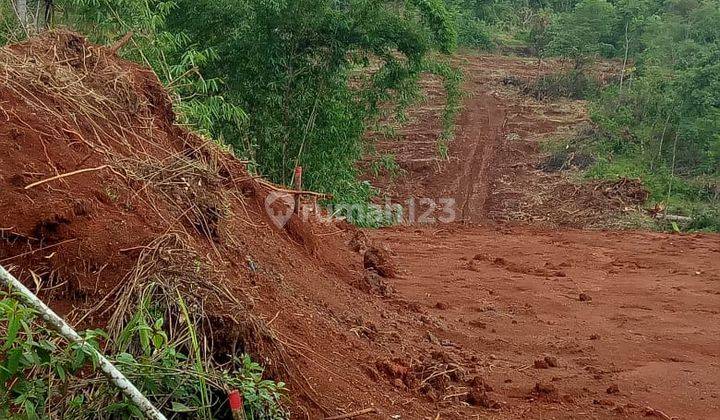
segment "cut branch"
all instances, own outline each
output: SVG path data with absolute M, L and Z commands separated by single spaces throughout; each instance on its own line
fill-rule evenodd
M 26 190 L 43 184 L 49 182 L 71 176 L 86 172 L 95 171 L 103 169 L 108 168 L 108 165 L 103 165 L 98 167 L 92 168 L 87 168 L 74 171 L 58 175 L 39 181 L 30 184 L 23 188 Z
M 122 38 L 110 46 L 106 47 L 106 51 L 112 55 L 116 55 L 118 51 L 124 47 L 130 40 L 134 34 L 132 31 L 127 32 Z
M 263 180 L 257 180 L 258 183 L 263 186 L 272 190 L 289 194 L 298 195 L 307 195 L 330 199 L 334 198 L 332 194 L 328 194 L 311 191 L 298 190 L 294 190 L 282 188 Z
M 377 413 L 377 409 L 373 407 L 341 415 L 330 417 L 326 417 L 325 420 L 336 420 L 347 419 L 356 417 L 367 414 L 376 413 Z

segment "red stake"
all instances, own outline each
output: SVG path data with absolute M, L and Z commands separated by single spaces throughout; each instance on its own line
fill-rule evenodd
M 238 390 L 231 390 L 228 395 L 228 399 L 230 407 L 234 420 L 245 420 L 245 415 L 243 405 L 242 396 Z

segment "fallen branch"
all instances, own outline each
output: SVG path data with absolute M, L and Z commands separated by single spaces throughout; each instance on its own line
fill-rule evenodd
M 666 420 L 673 420 L 674 418 L 668 415 L 662 411 L 648 406 L 646 407 L 645 408 L 645 415 L 648 416 L 654 416 L 659 417 Z
M 671 221 L 688 222 L 692 222 L 694 218 L 690 217 L 677 215 L 667 214 L 658 214 L 655 218 Z
M 56 180 L 75 175 L 82 173 L 100 170 L 103 169 L 108 168 L 108 165 L 103 165 L 98 167 L 92 168 L 87 168 L 74 171 L 58 175 L 39 181 L 30 184 L 24 187 L 25 190 L 35 187 L 42 184 Z
M 374 407 L 370 408 L 369 408 L 341 415 L 330 417 L 326 417 L 325 420 L 334 420 L 347 419 L 357 417 L 366 414 L 377 413 L 377 409 Z
M 11 260 L 29 255 L 42 251 L 56 247 L 67 243 L 72 242 L 77 240 L 77 238 L 71 238 L 66 240 L 53 244 L 39 248 L 35 250 L 31 250 L 23 253 L 8 257 L 1 260 L 0 259 L 0 263 L 4 263 Z
M 275 191 L 296 195 L 307 195 L 325 198 L 327 199 L 331 199 L 333 198 L 332 194 L 328 194 L 311 191 L 296 190 L 292 190 L 279 187 L 264 180 L 256 180 L 261 185 L 271 189 Z

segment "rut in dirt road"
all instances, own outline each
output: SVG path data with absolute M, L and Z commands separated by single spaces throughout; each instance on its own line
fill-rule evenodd
M 469 222 L 479 222 L 487 217 L 486 201 L 492 180 L 492 174 L 491 166 L 499 144 L 502 140 L 505 114 L 497 99 L 485 92 L 477 92 L 469 102 L 458 124 L 463 127 L 461 134 L 455 141 L 457 145 L 454 154 L 465 159 L 456 163 L 457 169 L 450 169 L 450 173 L 455 173 L 457 178 L 452 184 L 455 189 L 453 193 L 462 221 Z

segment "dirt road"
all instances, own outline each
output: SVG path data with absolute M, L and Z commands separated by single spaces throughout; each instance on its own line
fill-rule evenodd
M 402 298 L 418 303 L 437 323 L 428 327 L 438 339 L 478 356 L 478 371 L 494 388 L 506 409 L 484 415 L 500 418 L 572 418 L 644 415 L 647 407 L 684 419 L 717 418 L 720 396 L 720 239 L 716 236 L 677 236 L 645 232 L 547 231 L 521 227 L 490 229 L 453 226 L 449 229 L 388 229 L 376 232 L 375 238 L 391 244 L 403 273 L 393 283 Z M 550 385 L 556 390 L 550 395 L 537 395 L 532 391 L 537 383 Z M 534 362 L 555 357 L 558 367 L 536 368 Z
M 509 74 L 526 76 L 535 70 L 531 61 L 484 56 L 468 60 L 467 97 L 448 161 L 417 165 L 433 160 L 431 149 L 411 146 L 414 140 L 427 138 L 433 120 L 420 112 L 417 125 L 408 129 L 400 142 L 381 144 L 381 150 L 395 154 L 406 175 L 386 185 L 386 192 L 400 198 L 417 192 L 432 197 L 455 197 L 462 224 L 399 227 L 366 232 L 372 239 L 390 246 L 401 274 L 393 282 L 397 298 L 423 314 L 424 326 L 403 333 L 427 341 L 460 359 L 475 361 L 470 368 L 490 383 L 500 410 L 481 410 L 439 405 L 443 416 L 462 418 L 604 418 L 611 417 L 718 418 L 720 399 L 720 237 L 716 235 L 673 235 L 649 232 L 581 230 L 567 228 L 609 221 L 602 196 L 581 193 L 583 186 L 572 184 L 566 174 L 549 174 L 535 169 L 540 159 L 538 139 L 561 132 L 587 119 L 583 102 L 542 103 L 530 101 L 501 86 L 500 80 Z
M 592 183 L 579 184 L 573 171 L 546 171 L 541 168 L 546 157 L 540 150 L 540 141 L 568 137 L 588 126 L 586 102 L 577 100 L 537 101 L 521 93 L 518 87 L 507 83 L 508 79 L 530 81 L 542 74 L 559 70 L 561 63 L 545 61 L 538 67 L 537 60 L 486 55 L 482 56 L 467 56 L 458 60 L 465 73 L 463 108 L 457 119 L 455 135 L 446 158 L 438 153 L 437 141 L 442 125 L 440 116 L 445 100 L 440 81 L 432 78 L 422 81 L 428 98 L 425 103 L 409 111 L 409 123 L 397 129 L 397 136 L 389 138 L 374 136 L 377 156 L 391 156 L 401 168 L 400 173 L 381 173 L 368 176 L 369 180 L 395 202 L 404 203 L 411 198 L 454 199 L 459 220 L 472 223 L 492 221 L 522 222 L 551 227 L 594 227 L 623 226 L 621 211 L 630 205 L 620 200 L 609 200 L 603 189 Z M 600 67 L 597 71 L 601 78 L 608 70 Z

